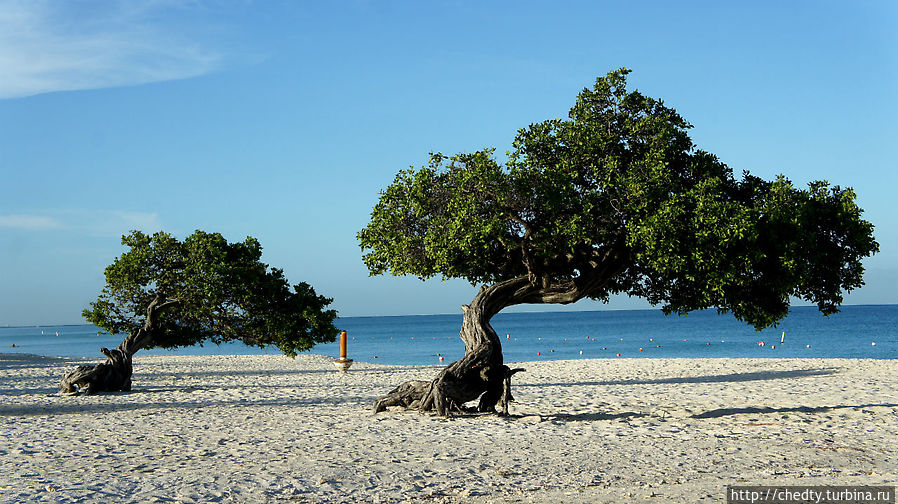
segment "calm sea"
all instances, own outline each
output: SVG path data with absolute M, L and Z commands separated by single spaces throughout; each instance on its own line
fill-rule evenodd
M 898 359 L 898 305 L 871 305 L 867 306 L 845 306 L 839 314 L 823 318 L 814 307 L 794 307 L 791 314 L 776 327 L 757 332 L 728 315 L 720 316 L 715 311 L 696 312 L 685 316 L 665 316 L 658 310 L 587 311 L 577 312 L 508 313 L 496 315 L 492 324 L 502 340 L 504 356 L 507 362 L 588 358 L 636 357 L 644 358 L 753 357 L 867 358 Z M 438 364 L 442 355 L 446 364 L 463 356 L 464 346 L 458 337 L 462 317 L 458 315 L 441 315 L 340 318 L 336 325 L 348 332 L 349 359 L 388 364 Z M 49 356 L 100 357 L 99 347 L 116 347 L 122 337 L 100 334 L 93 325 L 67 325 L 60 326 L 0 327 L 0 353 L 28 353 Z M 145 354 L 213 355 L 218 354 L 278 354 L 275 348 L 262 349 L 235 344 L 208 345 L 179 349 L 141 351 Z M 317 345 L 310 353 L 339 356 L 338 343 Z

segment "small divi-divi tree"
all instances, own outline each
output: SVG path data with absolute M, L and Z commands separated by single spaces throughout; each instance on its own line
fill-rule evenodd
M 369 224 L 357 235 L 370 273 L 465 279 L 483 286 L 465 310 L 460 335 L 465 344 L 465 356 L 442 370 L 433 380 L 406 382 L 375 402 L 375 412 L 396 404 L 446 415 L 479 397 L 478 411 L 507 413 L 512 370 L 504 366 L 500 341 L 489 320 L 505 307 L 526 303 L 572 303 L 584 298 L 607 301 L 609 296 L 622 293 L 644 298 L 667 314 L 714 308 L 761 329 L 788 315 L 791 297 L 815 303 L 824 315 L 837 312 L 844 293 L 862 285 L 862 259 L 878 251 L 872 224 L 862 219 L 853 191 L 821 181 L 799 190 L 783 175 L 769 182 L 746 173 L 739 179 L 714 155 L 696 148 L 687 133 L 690 126 L 676 111 L 659 100 L 626 89 L 626 68 L 608 73 L 579 94 L 567 120 L 547 120 L 519 130 L 504 164 L 496 160 L 492 148 L 448 157 L 432 153 L 427 166 L 400 171 L 374 207 Z
M 281 271 L 261 262 L 262 248 L 256 239 L 248 237 L 242 242 L 230 243 L 219 234 L 197 231 L 181 241 L 162 231 L 149 236 L 136 230 L 122 237 L 122 244 L 130 248 L 105 269 L 106 284 L 98 297 L 83 314 L 87 321 L 112 334 L 127 334 L 121 344 L 114 350 L 102 348 L 106 361 L 94 366 L 82 365 L 67 372 L 62 381 L 62 391 L 68 393 L 131 390 L 132 356 L 139 350 L 157 347 L 174 348 L 209 342 L 217 344 L 233 340 L 260 347 L 273 345 L 290 357 L 319 343 L 335 341 L 337 330 L 333 324 L 337 311 L 325 309 L 333 300 L 317 295 L 311 285 L 300 283 L 291 287 Z

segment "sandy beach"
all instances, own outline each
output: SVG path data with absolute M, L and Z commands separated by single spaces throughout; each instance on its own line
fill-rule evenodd
M 726 485 L 895 485 L 898 473 L 898 360 L 792 359 L 624 359 L 527 362 L 515 379 L 511 418 L 477 415 L 443 418 L 395 409 L 373 416 L 372 401 L 406 379 L 431 379 L 437 366 L 387 366 L 357 362 L 348 374 L 338 374 L 327 356 L 135 356 L 133 392 L 74 397 L 58 395 L 58 383 L 65 369 L 81 361 L 5 354 L 0 357 L 0 502 L 214 502 L 233 503 L 323 502 L 541 503 L 648 502 L 724 502 Z

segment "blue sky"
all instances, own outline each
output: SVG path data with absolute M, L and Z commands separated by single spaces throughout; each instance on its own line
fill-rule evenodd
M 368 277 L 354 234 L 365 225 L 379 193 L 401 168 L 425 163 L 429 151 L 452 153 L 492 146 L 507 151 L 517 129 L 548 118 L 565 117 L 577 93 L 613 68 L 631 67 L 630 86 L 662 99 L 694 125 L 693 140 L 731 166 L 769 179 L 781 172 L 800 185 L 819 178 L 855 188 L 866 218 L 874 223 L 882 251 L 867 261 L 867 286 L 847 296 L 847 304 L 898 303 L 898 228 L 895 200 L 898 147 L 898 3 L 890 1 L 696 2 L 376 2 L 39 1 L 0 0 L 0 325 L 80 323 L 80 312 L 103 287 L 103 268 L 123 251 L 118 237 L 131 229 L 164 230 L 182 237 L 197 229 L 222 232 L 230 241 L 253 235 L 263 243 L 265 262 L 284 269 L 291 282 L 308 281 L 345 316 L 457 312 L 476 290 L 465 282 L 420 281 L 413 278 Z M 570 309 L 648 308 L 644 301 L 620 298 L 607 305 L 581 301 Z

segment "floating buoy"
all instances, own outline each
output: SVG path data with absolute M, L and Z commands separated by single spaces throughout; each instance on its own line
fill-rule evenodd
M 807 346 L 806 344 L 806 348 L 810 348 L 810 347 L 809 343 Z
M 439 359 L 440 362 L 443 362 L 444 361 L 444 357 L 442 356 L 440 356 Z
M 656 348 L 661 348 L 661 345 L 657 345 Z
M 876 346 L 876 342 L 872 342 L 871 344 L 872 346 Z
M 582 355 L 583 353 L 582 349 L 581 351 L 580 349 L 579 354 Z
M 553 353 L 556 351 L 553 349 L 550 351 Z
M 537 356 L 541 356 L 541 352 L 537 352 Z
M 706 345 L 709 346 L 712 344 L 709 342 L 707 342 Z
M 774 349 L 777 347 L 775 345 L 770 345 L 772 346 L 769 348 Z
M 606 347 L 602 347 L 602 350 L 606 350 L 608 348 Z
M 643 352 L 643 348 L 639 348 L 639 352 Z
M 615 354 L 619 357 L 622 355 L 619 353 Z
M 655 340 L 652 338 L 650 338 L 650 342 L 653 342 Z

